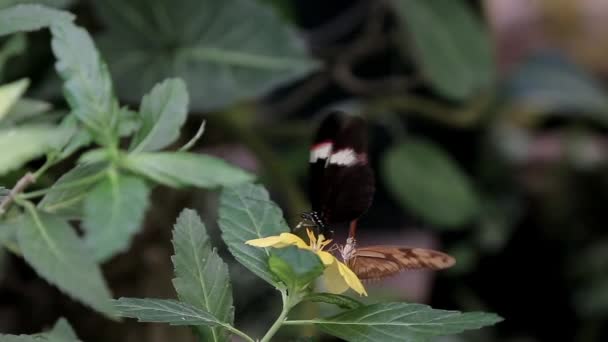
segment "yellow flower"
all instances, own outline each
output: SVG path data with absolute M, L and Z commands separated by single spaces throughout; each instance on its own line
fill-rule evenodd
M 358 277 L 351 269 L 328 252 L 322 249 L 326 248 L 333 240 L 326 240 L 322 234 L 317 238 L 311 230 L 307 229 L 307 233 L 309 238 L 310 243 L 308 244 L 298 236 L 290 233 L 281 233 L 280 235 L 246 241 L 245 243 L 252 246 L 282 248 L 290 246 L 296 246 L 301 249 L 309 250 L 317 254 L 325 266 L 323 279 L 328 292 L 337 294 L 342 293 L 351 288 L 361 295 L 367 296 L 367 292 Z

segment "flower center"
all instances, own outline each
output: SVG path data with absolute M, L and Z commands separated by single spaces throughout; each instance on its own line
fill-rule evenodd
M 310 229 L 307 229 L 307 234 L 309 238 L 309 241 L 311 249 L 316 252 L 321 251 L 328 245 L 332 242 L 330 238 L 326 240 L 323 234 L 319 234 L 318 239 Z

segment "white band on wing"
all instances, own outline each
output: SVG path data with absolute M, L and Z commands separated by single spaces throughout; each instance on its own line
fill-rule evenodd
M 351 149 L 342 149 L 332 154 L 328 163 L 331 164 L 349 166 L 357 163 L 358 159 L 356 153 Z
M 317 160 L 322 159 L 327 159 L 331 153 L 332 149 L 332 142 L 328 141 L 327 142 L 323 142 L 315 145 L 311 148 L 310 155 L 310 163 L 315 163 Z

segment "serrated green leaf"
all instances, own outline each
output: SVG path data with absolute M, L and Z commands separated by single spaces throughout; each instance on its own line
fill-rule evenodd
M 8 335 L 0 334 L 0 342 L 42 342 L 47 341 L 47 339 L 41 336 L 27 335 Z
M 93 253 L 94 258 L 99 261 L 105 261 L 118 253 L 125 251 L 129 246 L 134 235 L 139 232 L 149 201 L 148 197 L 150 190 L 143 180 L 136 177 L 110 172 L 105 180 L 96 185 L 85 199 L 83 225 L 85 232 L 84 242 Z
M 233 166 L 218 158 L 206 155 L 182 152 L 158 152 L 156 153 L 139 153 L 127 155 L 124 162 L 126 167 L 134 172 L 147 177 L 155 181 L 172 187 L 193 186 L 205 188 L 213 188 L 221 186 L 229 186 L 253 180 L 253 176 L 247 172 Z
M 188 105 L 189 101 L 188 94 L 185 83 L 180 79 L 168 79 L 158 84 L 143 98 L 140 110 L 141 122 L 141 126 L 135 135 L 131 145 L 132 152 L 142 152 L 159 150 L 167 146 L 176 140 L 179 136 L 180 130 L 186 119 L 188 112 Z
M 24 126 L 16 128 L 0 129 L 0 176 L 8 172 L 17 169 L 27 162 L 42 155 L 46 152 L 54 148 L 61 140 L 63 131 L 57 128 L 50 126 Z
M 227 266 L 220 257 L 212 246 L 204 225 L 194 210 L 184 209 L 178 218 L 173 231 L 173 244 L 175 253 L 172 259 L 175 270 L 175 276 L 173 283 L 180 300 L 212 314 L 221 321 L 232 324 L 234 317 L 234 310 L 232 296 L 232 289 Z M 206 327 L 197 327 L 198 332 L 204 341 L 225 341 L 229 338 L 224 329 Z
M 68 103 L 72 109 L 72 113 L 90 130 L 96 141 L 103 145 L 113 144 L 117 138 L 118 133 L 119 113 L 118 103 L 114 95 L 112 81 L 106 65 L 100 56 L 91 38 L 87 32 L 71 23 L 63 21 L 54 23 L 51 27 L 52 39 L 52 49 L 57 59 L 56 70 L 64 81 L 64 92 Z
M 323 273 L 324 267 L 319 257 L 310 251 L 300 249 L 294 246 L 278 249 L 273 249 L 269 258 L 268 263 L 270 271 L 279 279 L 291 290 L 297 292 L 316 278 Z
M 41 5 L 58 8 L 65 8 L 75 1 L 73 0 L 0 0 L 0 8 L 5 8 L 21 4 L 36 4 Z
M 40 124 L 41 114 L 46 114 L 52 107 L 50 103 L 38 100 L 25 98 L 20 98 L 9 111 L 0 124 L 2 127 L 9 127 L 23 124 L 34 123 Z
M 279 234 L 285 232 L 289 232 L 289 228 L 283 217 L 281 209 L 274 203 L 270 201 L 268 193 L 261 185 L 244 184 L 239 186 L 224 189 L 221 195 L 218 224 L 222 232 L 222 237 L 234 257 L 244 266 L 271 285 L 278 286 L 268 266 L 269 250 L 245 245 L 245 241 Z
M 34 269 L 38 274 L 65 293 L 74 298 L 109 317 L 115 317 L 115 312 L 110 302 L 111 296 L 102 276 L 99 266 L 95 262 L 89 251 L 87 251 L 73 229 L 67 222 L 55 216 L 41 212 L 37 212 L 32 208 L 29 215 L 24 216 L 17 233 L 19 246 L 24 258 Z
M 93 2 L 109 30 L 98 39 L 101 47 L 108 59 L 120 96 L 132 102 L 136 101 L 157 82 L 169 77 L 181 77 L 196 94 L 192 99 L 192 108 L 197 111 L 221 108 L 237 101 L 262 95 L 279 85 L 303 76 L 319 66 L 309 55 L 304 43 L 291 25 L 280 18 L 269 6 L 250 0 L 187 0 L 178 2 L 167 0 L 132 0 L 127 2 L 120 0 L 106 0 Z
M 38 5 L 32 5 L 24 4 L 0 10 L 0 36 L 25 31 L 32 31 L 41 29 L 49 26 L 53 23 L 60 22 L 71 22 L 75 17 L 71 13 Z
M 478 312 L 464 313 L 456 311 L 437 310 L 423 304 L 395 303 L 384 303 L 365 306 L 324 319 L 314 319 L 309 322 L 317 325 L 325 332 L 351 342 L 381 341 L 386 342 L 420 342 L 429 341 L 430 337 L 434 336 L 454 334 L 495 324 L 503 319 L 495 314 Z
M 8 114 L 10 110 L 21 97 L 27 88 L 29 84 L 29 79 L 22 79 L 17 81 L 0 86 L 0 121 Z
M 463 0 L 437 0 L 433 1 L 423 0 L 396 0 L 392 2 L 396 10 L 401 29 L 398 39 L 404 53 L 409 57 L 412 53 L 411 49 L 413 44 L 415 58 L 423 72 L 434 88 L 445 96 L 455 100 L 467 98 L 484 88 L 492 85 L 496 77 L 495 66 L 489 34 L 482 25 L 480 19 L 475 17 L 468 3 Z
M 329 293 L 311 293 L 303 298 L 303 301 L 319 302 L 336 305 L 337 306 L 344 309 L 355 309 L 363 306 L 364 304 L 352 298 L 347 296 Z
M 91 144 L 93 141 L 91 134 L 86 130 L 74 115 L 67 115 L 61 123 L 61 127 L 70 133 L 66 135 L 65 139 L 61 145 L 59 157 L 57 158 L 62 159 L 66 158 L 78 150 Z
M 474 219 L 479 214 L 479 201 L 469 180 L 450 157 L 438 147 L 429 141 L 411 140 L 391 148 L 384 157 L 382 167 L 383 178 L 387 184 L 388 188 L 404 207 L 411 210 L 418 215 L 441 228 L 460 226 Z
M 46 337 L 49 342 L 78 342 L 80 341 L 72 328 L 69 323 L 65 318 L 60 318 L 55 324 L 52 330 L 45 334 Z
M 102 178 L 107 165 L 103 163 L 95 164 L 80 164 L 61 176 L 49 190 L 49 191 L 38 204 L 38 208 L 43 211 L 71 218 L 80 218 L 82 215 L 82 204 L 85 198 L 90 192 L 90 191 Z
M 132 298 L 120 298 L 114 301 L 114 306 L 121 316 L 125 317 L 136 318 L 140 322 L 148 322 L 167 323 L 173 325 L 188 325 L 192 326 L 205 325 L 209 326 L 226 325 L 210 313 L 189 304 L 180 302 L 173 300 L 144 298 L 146 299 Z

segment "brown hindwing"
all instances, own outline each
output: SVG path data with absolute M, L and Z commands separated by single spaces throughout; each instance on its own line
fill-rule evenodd
M 447 254 L 434 250 L 419 248 L 412 248 L 393 246 L 371 246 L 357 249 L 353 257 L 347 261 L 348 265 L 357 275 L 361 279 L 377 279 L 390 276 L 404 270 L 423 269 L 427 269 L 438 270 L 448 268 L 455 264 L 455 259 Z

